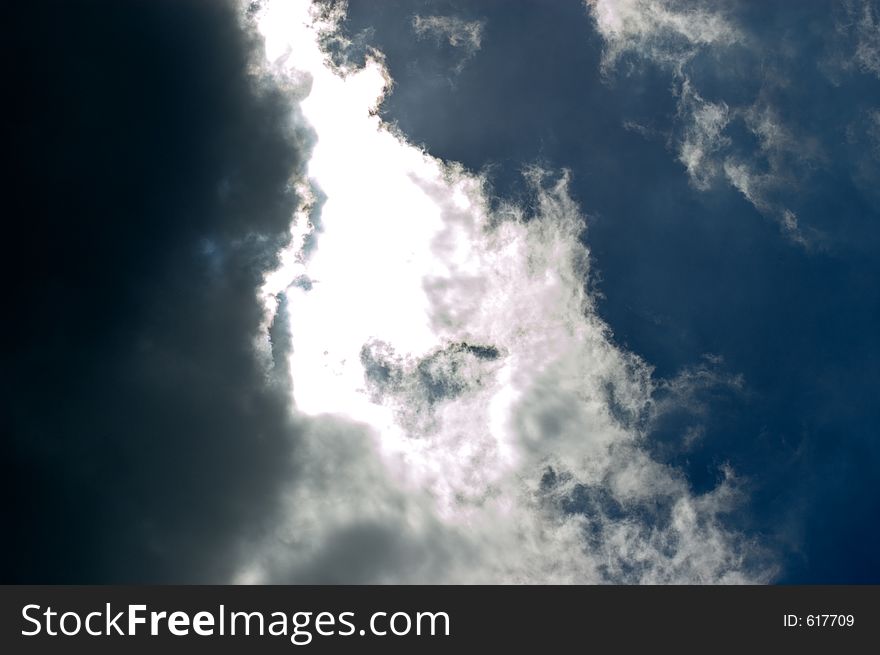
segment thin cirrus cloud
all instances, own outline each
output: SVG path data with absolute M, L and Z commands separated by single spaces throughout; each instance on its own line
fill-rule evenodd
M 636 51 L 653 60 L 661 62 L 678 70 L 703 47 L 713 45 L 731 45 L 740 41 L 742 36 L 738 29 L 720 12 L 709 3 L 686 4 L 672 0 L 585 0 L 586 6 L 593 16 L 600 32 L 606 41 L 607 47 L 603 59 L 603 67 L 610 69 L 627 51 Z
M 709 99 L 700 87 L 693 65 L 698 57 L 713 57 L 715 73 L 724 74 L 723 56 L 735 57 L 756 45 L 753 36 L 728 13 L 712 3 L 683 3 L 676 0 L 585 0 L 585 5 L 605 43 L 602 67 L 607 77 L 627 74 L 636 61 L 647 61 L 670 73 L 677 102 L 677 115 L 669 136 L 669 145 L 676 150 L 693 186 L 705 192 L 721 181 L 733 187 L 760 213 L 776 221 L 782 231 L 791 241 L 810 248 L 821 244 L 823 237 L 818 230 L 800 225 L 795 211 L 788 206 L 783 197 L 806 184 L 812 172 L 823 161 L 823 154 L 816 140 L 807 135 L 794 133 L 781 119 L 771 100 L 769 90 L 786 84 L 782 76 L 764 70 L 763 88 L 749 102 L 727 101 L 722 97 Z M 750 133 L 750 142 L 736 141 L 730 135 L 732 126 Z
M 480 48 L 484 25 L 484 21 L 467 21 L 454 16 L 427 16 L 415 15 L 412 22 L 415 33 L 420 37 L 430 36 L 447 41 L 452 47 L 462 47 L 471 54 Z
M 419 39 L 431 38 L 438 44 L 445 43 L 456 51 L 456 57 L 457 61 L 454 66 L 455 73 L 460 73 L 466 64 L 479 50 L 481 46 L 485 24 L 483 20 L 468 21 L 456 16 L 441 16 L 435 15 L 423 16 L 418 14 L 413 16 L 412 27 L 415 34 Z
M 320 13 L 303 3 L 269 3 L 253 17 L 265 41 L 267 68 L 289 87 L 309 88 L 299 110 L 317 137 L 307 170 L 308 186 L 323 201 L 304 205 L 293 224 L 294 240 L 264 290 L 266 300 L 280 293 L 285 302 L 266 302 L 266 322 L 289 326 L 292 393 L 300 439 L 276 527 L 243 549 L 236 582 L 638 582 L 753 582 L 771 579 L 775 570 L 762 545 L 731 528 L 725 518 L 746 500 L 744 488 L 730 467 L 721 467 L 717 486 L 703 493 L 692 491 L 682 473 L 651 458 L 645 443 L 645 426 L 656 413 L 655 383 L 649 364 L 614 344 L 588 290 L 590 255 L 582 240 L 584 218 L 568 191 L 569 177 L 534 167 L 525 172 L 536 201 L 530 212 L 513 203 L 490 204 L 485 178 L 426 154 L 382 122 L 375 112 L 392 81 L 376 55 L 362 67 L 330 67 L 319 44 L 339 38 L 340 13 Z
M 842 72 L 858 71 L 880 77 L 880 4 L 873 0 L 842 0 L 836 4 L 837 14 L 834 28 L 835 46 L 830 56 L 824 63 L 825 72 L 838 83 Z

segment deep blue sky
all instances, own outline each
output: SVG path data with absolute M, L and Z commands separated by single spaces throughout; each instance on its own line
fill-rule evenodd
M 532 163 L 572 170 L 572 191 L 588 218 L 587 241 L 597 270 L 601 312 L 619 342 L 655 366 L 660 379 L 705 362 L 705 355 L 721 356 L 718 373 L 743 376 L 742 390 L 719 385 L 705 392 L 703 413 L 679 412 L 660 421 L 649 437 L 658 456 L 683 467 L 695 489 L 711 488 L 725 462 L 748 480 L 749 507 L 733 521 L 770 544 L 782 557 L 781 583 L 880 582 L 880 491 L 880 426 L 878 336 L 880 329 L 880 214 L 876 159 L 856 173 L 858 164 L 878 155 L 867 138 L 850 138 L 864 113 L 880 106 L 880 80 L 869 71 L 847 69 L 835 79 L 821 66 L 841 44 L 832 41 L 836 10 L 831 3 L 727 3 L 738 23 L 752 35 L 752 43 L 724 60 L 700 53 L 686 70 L 705 99 L 746 105 L 762 96 L 794 132 L 821 145 L 822 157 L 817 163 L 784 162 L 799 175 L 797 182 L 778 191 L 778 200 L 797 212 L 801 226 L 819 235 L 820 244 L 805 247 L 787 238 L 771 216 L 763 215 L 731 186 L 721 182 L 704 191 L 692 186 L 674 148 L 677 109 L 670 72 L 653 62 L 633 60 L 629 74 L 601 76 L 603 40 L 578 0 L 551 2 L 374 2 L 351 0 L 346 26 L 356 43 L 382 50 L 395 84 L 381 114 L 433 154 L 489 173 L 497 196 L 523 198 L 522 168 Z M 485 22 L 481 48 L 456 72 L 460 51 L 436 41 L 414 37 L 413 14 L 454 16 Z M 734 121 L 727 130 L 734 151 L 755 152 L 754 135 Z M 690 448 L 681 447 L 683 432 L 701 424 L 706 434 Z M 760 77 L 769 68 L 787 84 L 770 83 Z M 627 121 L 650 128 L 641 132 L 623 126 Z

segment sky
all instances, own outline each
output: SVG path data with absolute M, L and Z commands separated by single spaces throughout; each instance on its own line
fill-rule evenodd
M 880 258 L 880 4 L 874 0 L 767 2 L 680 0 L 282 0 L 198 2 L 22 2 L 11 11 L 7 147 L 15 164 L 6 196 L 4 363 L 3 583 L 203 583 L 830 584 L 880 582 L 880 404 Z

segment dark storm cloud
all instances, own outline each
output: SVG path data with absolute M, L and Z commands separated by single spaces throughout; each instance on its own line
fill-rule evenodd
M 264 316 L 256 292 L 285 240 L 296 199 L 288 183 L 301 171 L 309 136 L 293 125 L 290 101 L 256 75 L 256 41 L 243 30 L 230 2 L 143 2 L 18 3 L 7 21 L 11 57 L 7 87 L 12 99 L 6 147 L 16 165 L 4 199 L 4 335 L 3 582 L 223 582 L 244 536 L 258 531 L 273 514 L 279 483 L 288 477 L 296 433 L 290 424 L 286 380 L 258 357 L 254 343 Z M 283 367 L 284 330 L 272 330 L 274 359 Z

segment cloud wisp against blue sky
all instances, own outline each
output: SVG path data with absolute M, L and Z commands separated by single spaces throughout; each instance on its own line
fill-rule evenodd
M 879 582 L 880 364 L 880 80 L 877 1 L 539 0 L 313 0 L 123 3 L 97 0 L 86 4 L 55 3 L 48 22 L 39 2 L 11 8 L 15 65 L 11 150 L 20 163 L 9 186 L 7 368 L 6 494 L 3 579 L 13 582 L 610 583 Z

